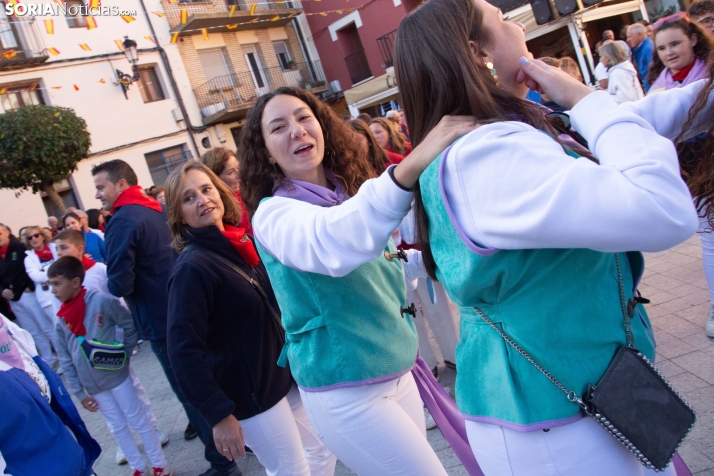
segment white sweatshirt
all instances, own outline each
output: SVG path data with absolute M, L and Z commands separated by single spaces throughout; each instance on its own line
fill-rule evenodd
M 36 298 L 41 307 L 54 306 L 55 300 L 48 283 L 47 271 L 51 264 L 57 260 L 56 246 L 52 242 L 49 246 L 53 256 L 53 260 L 48 262 L 42 263 L 39 258 L 33 250 L 27 250 L 24 261 L 25 271 L 35 284 L 36 289 L 35 292 Z M 47 288 L 46 290 L 42 288 L 43 282 Z M 56 306 L 54 310 L 57 311 L 60 306 Z
M 546 134 L 520 122 L 501 122 L 482 126 L 469 134 L 453 147 L 445 163 L 445 190 L 457 221 L 471 240 L 483 246 L 504 249 L 557 248 L 588 248 L 600 251 L 661 251 L 684 241 L 697 230 L 698 221 L 688 189 L 680 178 L 677 156 L 672 143 L 656 134 L 646 121 L 616 105 L 605 91 L 591 93 L 571 110 L 571 120 L 576 130 L 584 135 L 601 166 L 586 159 L 573 159 Z M 367 181 L 353 198 L 339 206 L 324 208 L 291 199 L 275 197 L 262 203 L 254 216 L 253 226 L 257 240 L 281 262 L 296 269 L 343 277 L 361 264 L 378 257 L 390 235 L 408 212 L 412 194 L 398 189 L 386 172 L 381 177 Z
M 644 97 L 644 92 L 639 82 L 637 72 L 630 61 L 627 60 L 608 69 L 608 92 L 618 104 L 632 101 L 636 101 Z

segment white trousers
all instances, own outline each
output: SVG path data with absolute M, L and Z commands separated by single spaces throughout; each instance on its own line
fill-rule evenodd
M 466 429 L 470 445 L 481 468 L 486 476 L 560 476 L 567 475 L 590 476 L 640 476 L 655 474 L 642 466 L 632 453 L 619 443 L 592 418 L 586 417 L 571 424 L 553 428 L 548 431 L 519 432 L 496 425 L 478 422 L 466 421 Z M 665 476 L 675 476 L 674 468 L 671 464 L 664 473 L 656 473 Z
M 105 391 L 93 396 L 99 405 L 99 409 L 105 418 L 109 428 L 123 452 L 132 470 L 146 470 L 146 466 L 129 430 L 130 426 L 140 437 L 152 466 L 166 468 L 167 464 L 159 438 L 146 413 L 143 405 L 138 398 L 132 383 L 132 379 L 128 377 L 123 383 L 113 389 Z
M 708 222 L 706 218 L 700 217 L 700 226 L 698 232 L 702 246 L 702 261 L 711 299 L 711 303 L 714 307 L 714 233 L 711 226 Z
M 429 476 L 445 476 L 447 473 L 426 438 L 425 422 L 422 404 L 412 373 L 408 373 L 398 379 L 376 384 L 355 387 L 341 388 L 320 392 L 306 392 L 301 389 L 300 393 L 312 426 L 328 447 L 340 460 L 354 472 L 362 476 L 388 475 Z
M 55 340 L 55 331 L 51 320 L 37 301 L 35 293 L 23 293 L 19 301 L 10 303 L 12 310 L 15 315 L 20 326 L 31 334 L 35 342 L 38 353 L 50 366 L 54 366 L 58 360 L 52 350 L 52 344 Z
M 135 394 L 152 426 L 156 430 L 158 430 L 157 421 L 151 409 L 151 405 L 146 392 L 140 381 L 136 375 L 133 368 L 133 360 L 130 360 L 129 365 L 129 374 Z M 112 422 L 106 421 L 112 432 L 111 423 Z
M 440 283 L 433 281 L 433 288 L 437 303 L 432 303 L 428 291 L 425 278 L 419 278 L 417 289 L 407 292 L 407 304 L 414 302 L 418 309 L 415 323 L 418 334 L 420 355 L 430 368 L 435 367 L 439 362 L 438 356 L 429 338 L 428 327 L 434 335 L 436 343 L 443 359 L 455 363 L 455 351 L 459 338 L 460 313 L 456 304 L 451 301 Z
M 270 409 L 256 416 L 240 421 L 244 431 L 245 444 L 251 448 L 265 469 L 268 476 L 333 476 L 337 459 L 315 434 L 305 412 L 297 387 L 294 385 L 286 397 Z

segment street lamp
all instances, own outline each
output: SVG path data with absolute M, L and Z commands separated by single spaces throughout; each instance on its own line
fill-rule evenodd
M 137 43 L 126 36 L 125 35 L 123 43 L 125 55 L 132 68 L 133 76 L 124 73 L 117 69 L 116 72 L 118 79 L 124 93 L 126 99 L 128 99 L 127 92 L 131 84 L 139 80 L 140 78 L 140 72 L 137 64 L 139 60 L 138 58 Z

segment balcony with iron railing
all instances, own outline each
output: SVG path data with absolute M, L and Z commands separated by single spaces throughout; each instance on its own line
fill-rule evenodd
M 10 18 L 0 23 L 0 71 L 5 71 L 21 69 L 31 67 L 47 61 L 49 55 L 46 49 L 37 23 L 33 17 L 25 18 Z
M 373 75 L 370 68 L 364 49 L 362 49 L 349 55 L 345 59 L 353 85 L 355 85 L 372 77 Z
M 284 86 L 300 87 L 309 90 L 315 94 L 319 94 L 329 90 L 320 62 L 316 61 L 311 63 L 302 63 L 292 64 L 290 68 L 275 67 L 262 69 L 255 71 L 243 72 L 216 77 L 193 90 L 201 110 L 204 125 L 210 125 L 242 119 L 260 96 Z
M 394 30 L 380 37 L 376 40 L 378 44 L 381 56 L 383 60 L 382 67 L 389 68 L 393 66 L 393 48 L 397 31 L 398 30 Z
M 165 3 L 165 9 L 171 32 L 179 32 L 180 36 L 198 34 L 202 28 L 207 28 L 209 33 L 229 31 L 241 31 L 284 26 L 294 17 L 303 12 L 300 1 L 262 0 L 180 0 L 174 4 Z M 186 10 L 188 16 L 185 25 L 181 23 L 181 10 Z

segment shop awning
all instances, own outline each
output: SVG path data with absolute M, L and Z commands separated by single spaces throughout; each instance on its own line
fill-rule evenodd
M 348 105 L 358 108 L 363 108 L 389 101 L 396 98 L 398 93 L 398 89 L 393 68 L 389 68 L 386 74 L 370 80 L 344 92 L 345 99 Z

